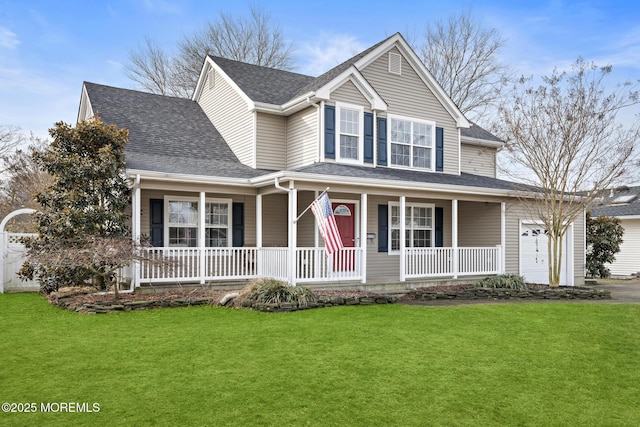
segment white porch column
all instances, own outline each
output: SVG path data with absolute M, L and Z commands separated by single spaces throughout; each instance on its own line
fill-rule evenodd
M 406 271 L 405 255 L 406 245 L 405 241 L 406 227 L 406 218 L 405 212 L 406 200 L 406 196 L 401 196 L 400 199 L 399 209 L 400 223 L 400 234 L 399 239 L 400 259 L 399 258 L 400 265 L 400 281 L 403 282 L 407 279 L 405 277 Z M 392 212 L 389 212 L 389 215 L 392 215 Z M 392 241 L 388 243 L 391 245 Z
M 367 266 L 367 208 L 368 197 L 366 193 L 361 194 L 360 213 L 360 235 L 361 261 L 361 283 L 366 284 Z
M 506 247 L 505 249 L 506 243 L 506 203 L 501 201 L 501 238 L 500 261 L 500 267 L 499 271 L 503 274 L 505 273 L 505 261 Z
M 135 243 L 140 243 L 141 229 L 141 201 L 140 178 L 138 174 L 135 180 L 134 186 L 132 205 L 133 214 L 132 221 L 132 238 Z M 140 287 L 140 265 L 139 261 L 134 261 L 132 268 L 132 281 L 134 287 Z
M 198 211 L 199 215 L 198 242 L 199 264 L 199 268 L 200 284 L 204 285 L 205 281 L 205 265 L 206 261 L 205 246 L 206 227 L 205 226 L 205 192 L 200 192 L 199 195 Z
M 262 227 L 262 195 L 257 193 L 256 198 L 256 246 L 257 250 L 256 265 L 256 272 L 259 277 L 262 277 L 262 270 L 263 266 L 262 257 L 262 247 L 263 243 L 262 240 L 263 236 Z
M 296 265 L 297 227 L 297 223 L 295 221 L 297 217 L 297 189 L 294 188 L 294 182 L 289 180 L 288 207 L 289 207 L 288 222 L 288 253 L 289 282 L 291 286 L 296 286 L 296 274 L 297 270 Z
M 452 203 L 452 239 L 453 259 L 452 261 L 453 277 L 455 280 L 458 276 L 458 263 L 459 259 L 458 240 L 458 200 L 453 198 Z

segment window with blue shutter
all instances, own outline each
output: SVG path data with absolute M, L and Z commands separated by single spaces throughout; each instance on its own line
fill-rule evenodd
M 443 128 L 439 127 L 436 127 L 436 171 L 443 171 L 443 159 L 444 143 Z
M 325 153 L 325 158 L 335 159 L 335 133 L 336 129 L 335 114 L 335 107 L 327 105 L 325 108 L 325 116 L 324 123 L 325 121 L 324 137 Z
M 388 252 L 388 205 L 378 205 L 378 252 Z
M 232 204 L 232 233 L 233 243 L 232 241 L 234 247 L 240 247 L 244 246 L 245 242 L 244 235 L 244 204 L 239 202 Z
M 378 131 L 377 138 L 378 159 L 377 164 L 381 166 L 387 166 L 387 119 L 380 116 L 377 120 Z
M 374 159 L 374 155 L 373 126 L 374 123 L 373 118 L 373 113 L 364 112 L 364 163 L 373 163 Z

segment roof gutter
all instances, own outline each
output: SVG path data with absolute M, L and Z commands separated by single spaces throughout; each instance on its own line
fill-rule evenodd
M 217 177 L 197 175 L 183 174 L 168 173 L 139 170 L 129 169 L 127 172 L 128 176 L 137 180 L 141 177 L 146 180 L 161 181 L 182 182 L 198 184 L 221 184 L 235 186 L 251 187 L 252 185 L 250 179 L 244 178 L 239 178 Z
M 477 145 L 486 147 L 490 147 L 500 149 L 504 148 L 505 143 L 500 141 L 495 141 L 469 137 L 461 136 L 461 143 Z

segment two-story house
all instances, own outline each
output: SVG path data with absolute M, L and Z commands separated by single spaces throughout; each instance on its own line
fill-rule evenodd
M 467 120 L 431 75 L 400 34 L 395 34 L 318 77 L 314 77 L 208 56 L 191 100 L 169 97 L 89 83 L 83 85 L 78 120 L 98 115 L 105 122 L 129 129 L 131 139 L 126 148 L 127 174 L 133 183 L 132 224 L 134 239 L 147 234 L 155 247 L 151 253 L 181 260 L 170 267 L 141 264 L 134 269 L 134 283 L 212 283 L 272 276 L 292 283 L 359 286 L 420 280 L 452 280 L 507 272 L 522 274 L 531 282 L 547 282 L 546 234 L 524 208 L 511 182 L 496 179 L 496 156 L 503 143 L 493 135 Z M 297 217 L 327 187 L 345 249 L 327 257 L 312 213 Z M 566 238 L 563 284 L 578 284 L 584 281 L 584 220 L 572 226 Z

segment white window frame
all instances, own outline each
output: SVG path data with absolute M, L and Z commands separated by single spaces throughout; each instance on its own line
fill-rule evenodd
M 363 133 L 364 127 L 364 107 L 348 103 L 336 102 L 335 106 L 336 108 L 336 131 L 335 135 L 336 161 L 344 163 L 363 164 L 364 140 L 363 142 L 364 137 Z M 358 159 L 344 158 L 341 155 L 341 150 L 340 137 L 342 133 L 341 126 L 341 110 L 344 109 L 354 110 L 358 112 L 358 134 L 346 133 L 344 135 L 355 136 L 358 138 Z
M 164 216 L 165 220 L 163 225 L 164 229 L 164 238 L 165 246 L 170 247 L 185 247 L 183 246 L 170 245 L 169 233 L 169 229 L 173 227 L 178 227 L 175 225 L 171 225 L 169 221 L 169 202 L 199 202 L 199 197 L 180 196 L 164 195 Z M 210 198 L 205 198 L 205 204 L 211 203 L 228 204 L 227 225 L 227 247 L 232 247 L 233 243 L 233 234 L 232 236 L 233 226 L 232 222 L 233 218 L 232 213 L 233 203 L 232 199 Z M 203 226 L 206 228 L 223 228 L 225 227 L 211 226 L 207 226 L 205 217 L 205 224 L 200 224 L 200 214 L 199 210 L 197 212 L 198 221 L 195 225 L 196 231 L 196 248 L 201 246 L 201 242 L 199 241 L 200 231 L 200 227 Z
M 388 115 L 387 132 L 387 157 L 389 167 L 401 169 L 414 169 L 426 171 L 435 171 L 436 143 L 436 122 L 422 119 L 418 119 L 399 115 Z M 392 123 L 394 120 L 411 122 L 411 127 L 410 131 L 412 140 L 409 145 L 410 149 L 409 158 L 410 162 L 409 166 L 392 164 L 392 160 L 391 149 L 393 144 L 402 145 L 406 146 L 407 144 L 395 142 L 392 139 Z M 427 148 L 431 149 L 430 163 L 430 168 L 418 167 L 413 165 L 413 151 L 414 147 L 413 136 L 413 130 L 414 124 L 419 124 L 426 125 L 431 127 L 431 146 Z M 417 147 L 426 148 L 423 146 L 414 146 Z
M 415 228 L 418 230 L 431 230 L 431 245 L 426 247 L 435 247 L 435 204 L 423 203 L 406 203 L 404 208 L 411 208 L 412 213 L 414 207 L 431 209 L 431 227 L 425 227 Z M 388 254 L 393 255 L 399 255 L 401 250 L 397 249 L 394 251 L 392 241 L 392 231 L 401 229 L 400 224 L 396 227 L 392 225 L 393 215 L 393 207 L 400 209 L 400 203 L 396 202 L 389 202 L 388 227 Z M 405 226 L 405 231 L 410 231 L 410 236 L 415 227 L 411 226 Z M 410 245 L 406 248 L 413 248 L 413 238 L 410 239 Z M 405 238 L 403 235 L 401 238 Z

